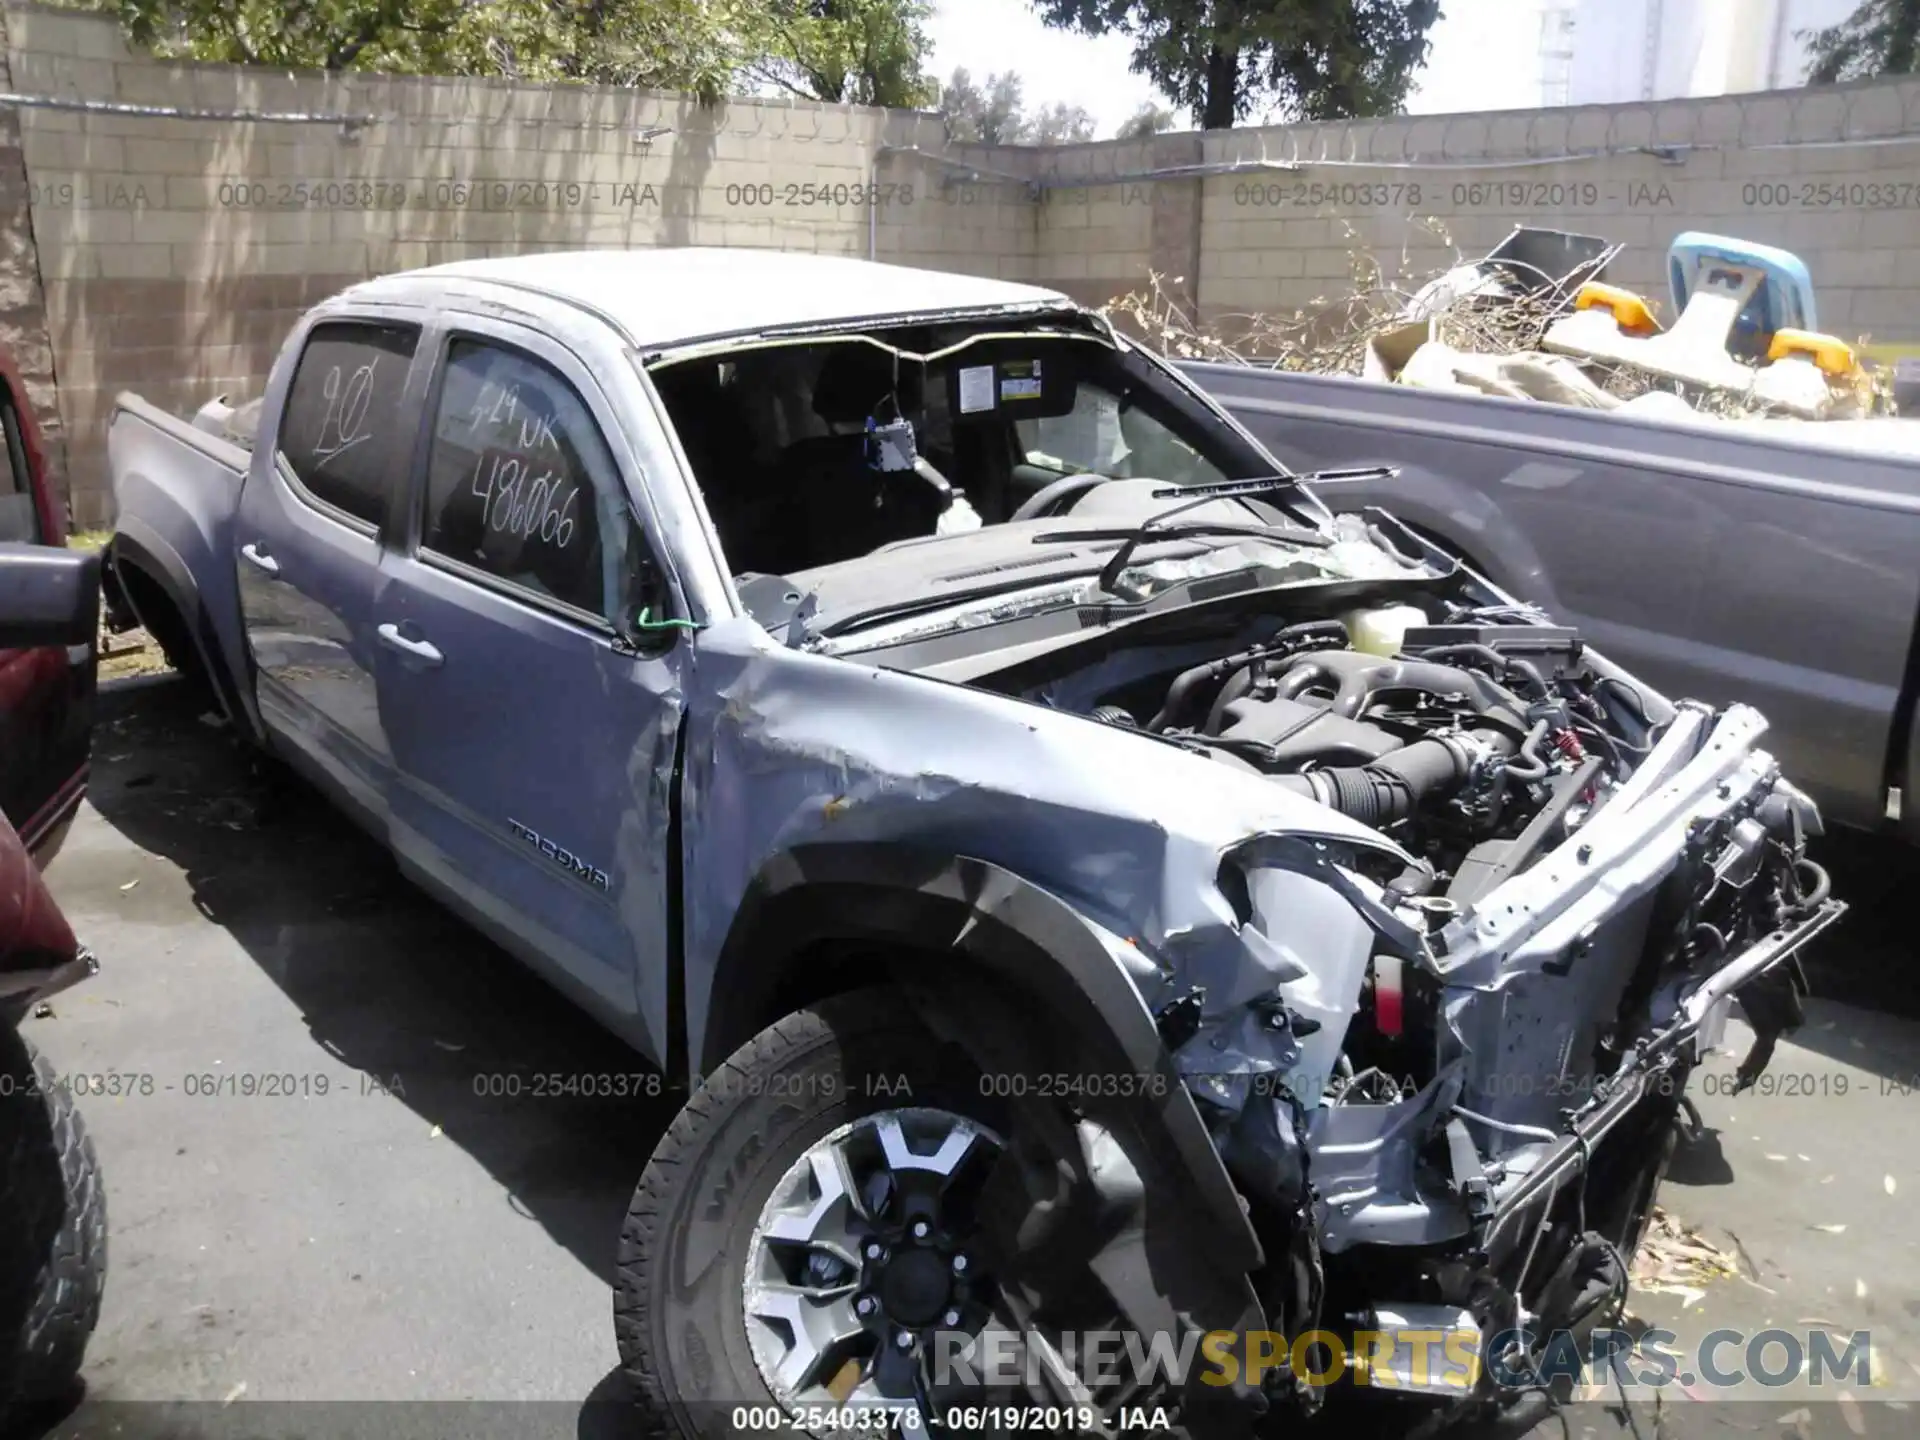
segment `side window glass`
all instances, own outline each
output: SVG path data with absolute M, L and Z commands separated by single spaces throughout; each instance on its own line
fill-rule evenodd
M 4 429 L 4 446 L 0 458 L 0 542 L 40 543 L 42 536 L 21 433 L 16 412 L 11 399 L 4 396 L 5 387 L 0 385 L 0 428 Z
M 1150 477 L 1178 485 L 1209 483 L 1225 478 L 1220 471 L 1160 421 L 1139 408 L 1124 409 L 1119 396 L 1100 386 L 1081 384 L 1071 413 L 1060 417 L 1018 420 L 1014 427 L 1027 464 L 1064 473 L 1094 472 L 1117 477 Z
M 378 527 L 384 522 L 392 495 L 404 485 L 416 431 L 403 420 L 402 405 L 406 378 L 418 339 L 416 328 L 355 322 L 319 325 L 310 333 L 288 392 L 277 448 L 308 492 L 338 509 Z
M 491 342 L 457 337 L 451 344 L 434 419 L 421 547 L 608 621 L 618 618 L 630 561 L 640 560 L 638 531 L 613 457 L 592 414 L 572 386 L 540 360 Z

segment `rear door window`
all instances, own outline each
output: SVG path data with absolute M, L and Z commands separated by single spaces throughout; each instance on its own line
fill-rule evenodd
M 451 342 L 435 414 L 429 457 L 421 549 L 592 617 L 611 620 L 617 617 L 625 568 L 640 540 L 616 463 L 592 412 L 572 385 L 545 362 L 503 344 L 456 336 Z
M 43 537 L 18 415 L 4 384 L 0 384 L 0 430 L 4 431 L 4 443 L 0 455 L 0 541 L 16 543 L 41 543 Z
M 278 441 L 279 452 L 309 495 L 333 510 L 377 529 L 384 523 L 392 497 L 403 487 L 418 427 L 405 421 L 403 406 L 407 377 L 420 333 L 415 327 L 362 322 L 317 325 L 310 333 L 289 390 Z

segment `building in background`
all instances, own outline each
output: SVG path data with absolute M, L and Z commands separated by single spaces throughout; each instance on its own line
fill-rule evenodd
M 1570 104 L 1579 0 L 1541 0 L 1540 24 L 1541 30 L 1540 57 L 1540 104 L 1546 108 Z
M 1795 87 L 1804 82 L 1809 50 L 1797 34 L 1835 24 L 1854 11 L 1859 0 L 1548 0 L 1542 39 L 1543 97 L 1547 103 L 1595 104 L 1710 96 Z M 1565 74 L 1565 96 L 1553 93 L 1555 74 Z

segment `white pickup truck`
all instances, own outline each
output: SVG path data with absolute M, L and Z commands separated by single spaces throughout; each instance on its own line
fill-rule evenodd
M 779 1406 L 797 1428 L 856 1403 L 907 1434 L 935 1419 L 973 1430 L 984 1402 L 1052 1405 L 1063 1429 L 1109 1431 L 1123 1406 L 1163 1408 L 1195 1434 L 1240 1434 L 1265 1413 L 1314 1410 L 1334 1380 L 1275 1367 L 1270 1335 L 1430 1325 L 1487 1364 L 1428 1384 L 1427 1403 L 1505 1413 L 1538 1400 L 1535 1335 L 1613 1319 L 1689 1072 L 1736 993 L 1764 1037 L 1795 1020 L 1794 954 L 1841 910 L 1801 845 L 1819 817 L 1761 749 L 1754 711 L 1664 700 L 1380 511 L 1337 517 L 1190 381 L 1058 294 L 1009 284 L 821 257 L 674 249 L 469 262 L 364 282 L 314 309 L 288 339 L 258 410 L 189 424 L 125 396 L 111 425 L 115 623 L 143 623 L 257 742 L 302 770 L 391 849 L 405 872 L 568 993 L 692 1093 L 645 1169 L 617 1247 L 617 1343 L 653 1433 L 722 1434 Z M 1242 1362 L 1117 1377 L 1067 1336 L 1105 1328 L 1192 1358 L 1200 1334 L 1232 1331 Z

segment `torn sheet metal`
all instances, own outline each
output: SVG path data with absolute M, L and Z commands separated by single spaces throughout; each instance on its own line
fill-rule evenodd
M 1244 927 L 1218 884 L 1223 855 L 1252 835 L 1310 835 L 1411 861 L 1376 833 L 1326 809 L 1200 756 L 1006 697 L 788 649 L 744 619 L 704 631 L 689 706 L 693 722 L 685 764 L 687 1001 L 689 1034 L 703 1035 L 719 953 L 748 886 L 770 858 L 804 843 L 891 841 L 929 846 L 999 864 L 1066 899 L 1096 923 L 1130 939 L 1161 967 L 1166 995 L 1142 995 L 1149 1008 L 1190 982 L 1210 985 L 1207 1023 L 1233 1020 L 1249 1000 L 1293 976 L 1301 959 L 1284 957 L 1256 927 Z

